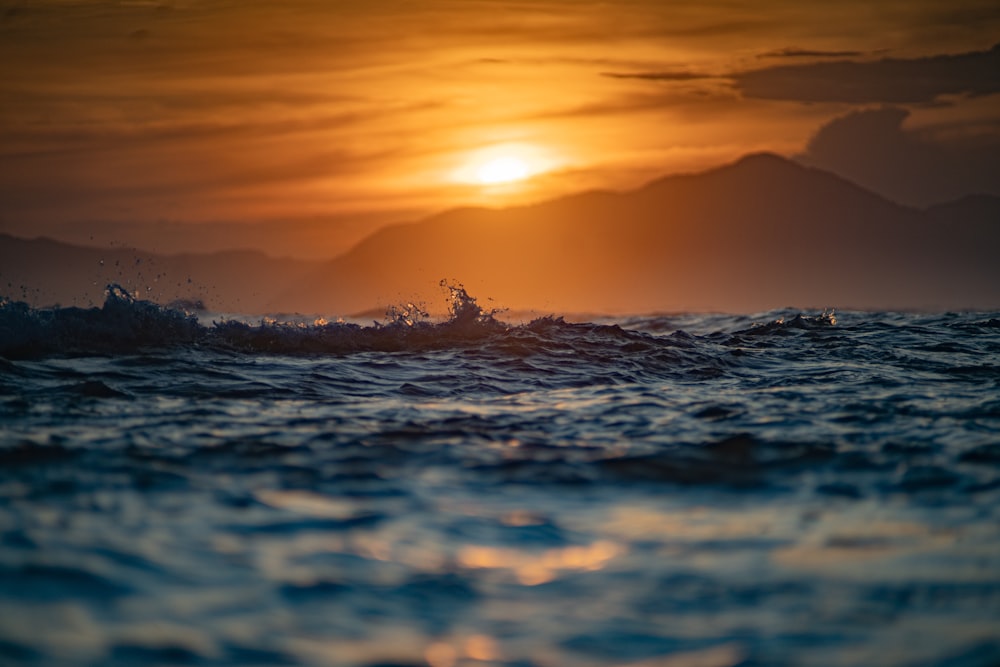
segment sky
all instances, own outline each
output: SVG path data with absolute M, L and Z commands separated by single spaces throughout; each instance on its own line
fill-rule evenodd
M 794 0 L 623 1 L 373 0 L 368 2 L 221 0 L 24 0 L 0 5 L 0 230 L 26 235 L 98 224 L 204 223 L 251 224 L 263 221 L 328 220 L 331 239 L 354 216 L 381 222 L 471 204 L 501 206 L 593 189 L 630 189 L 660 175 L 696 171 L 768 150 L 839 173 L 902 203 L 923 206 L 977 192 L 1000 194 L 1000 8 L 994 0 L 845 0 L 837 3 Z M 514 183 L 488 183 L 505 178 L 503 161 L 514 161 Z

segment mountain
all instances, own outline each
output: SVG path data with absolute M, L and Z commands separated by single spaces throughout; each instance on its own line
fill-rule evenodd
M 376 230 L 386 224 L 414 219 L 417 214 L 409 210 L 394 210 L 389 212 L 318 217 L 305 219 L 182 222 L 162 220 L 154 221 L 95 220 L 42 223 L 36 220 L 20 221 L 0 216 L 0 233 L 22 238 L 39 236 L 74 245 L 103 248 L 114 245 L 162 255 L 207 254 L 237 250 L 257 251 L 271 256 L 310 260 L 328 260 L 345 252 Z
M 770 154 L 758 154 L 707 172 L 666 177 L 627 193 L 590 192 L 538 204 L 498 210 L 479 208 L 453 210 L 416 223 L 382 228 L 340 257 L 325 264 L 270 304 L 272 309 L 341 314 L 411 300 L 440 304 L 439 279 L 461 281 L 472 294 L 493 298 L 495 305 L 552 312 L 755 311 L 786 306 L 879 309 L 1000 308 L 1000 227 L 953 215 L 945 223 L 939 214 L 900 206 L 837 176 Z
M 259 313 L 280 294 L 318 268 L 321 263 L 283 259 L 274 259 L 254 251 L 234 251 L 204 254 L 161 255 L 120 248 L 101 249 L 82 247 L 43 238 L 28 240 L 0 234 L 0 295 L 38 305 L 88 306 L 102 304 L 105 285 L 117 283 L 144 298 L 166 304 L 175 300 L 200 302 L 210 310 Z
M 926 214 L 939 223 L 948 224 L 974 224 L 983 226 L 985 232 L 992 226 L 1000 224 L 1000 197 L 983 194 L 969 195 L 953 201 L 931 206 L 925 210 Z
M 835 175 L 770 154 L 758 154 L 707 172 L 666 177 L 631 192 L 588 192 L 532 205 L 501 209 L 467 208 L 452 210 L 415 223 L 383 227 L 335 259 L 321 262 L 272 258 L 255 251 L 162 255 L 118 248 L 86 248 L 46 239 L 27 240 L 0 234 L 0 295 L 42 305 L 88 305 L 102 303 L 104 285 L 114 282 L 162 304 L 175 300 L 202 301 L 209 310 L 251 313 L 295 312 L 347 315 L 414 300 L 439 311 L 445 303 L 439 281 L 460 282 L 482 301 L 492 297 L 494 306 L 550 312 L 761 311 L 779 307 L 863 309 L 1000 309 L 1000 198 L 974 197 L 921 210 L 900 206 Z

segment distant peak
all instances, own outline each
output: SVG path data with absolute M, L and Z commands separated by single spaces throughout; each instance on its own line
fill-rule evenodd
M 757 152 L 744 155 L 733 162 L 710 170 L 705 174 L 723 174 L 742 175 L 743 177 L 786 178 L 796 175 L 803 175 L 812 170 L 796 161 L 781 155 L 769 152 Z
M 672 183 L 677 179 L 695 179 L 701 181 L 723 178 L 735 178 L 741 180 L 772 182 L 781 182 L 790 178 L 807 174 L 813 170 L 791 159 L 772 152 L 758 152 L 746 154 L 732 162 L 710 168 L 699 172 L 668 175 L 650 183 L 645 189 L 654 188 Z
M 789 162 L 788 159 L 776 153 L 767 151 L 761 151 L 746 154 L 737 160 L 737 163 L 742 162 L 749 162 L 758 161 L 763 162 L 767 161 L 780 162 Z
M 730 166 L 736 167 L 753 168 L 773 168 L 780 165 L 786 167 L 790 166 L 795 167 L 801 167 L 796 162 L 778 154 L 770 152 L 759 152 L 748 154 L 740 158 Z

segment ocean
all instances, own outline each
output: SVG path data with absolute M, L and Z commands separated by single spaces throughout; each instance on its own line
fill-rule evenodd
M 451 317 L 436 321 L 415 307 L 396 307 L 379 323 L 242 319 L 185 312 L 143 301 L 112 285 L 103 307 L 37 309 L 16 301 L 0 301 L 0 665 L 78 666 L 210 665 L 694 667 L 872 665 L 1000 666 L 1000 313 L 810 312 L 792 310 L 744 315 L 705 314 L 529 319 L 485 311 L 460 287 L 451 287 Z

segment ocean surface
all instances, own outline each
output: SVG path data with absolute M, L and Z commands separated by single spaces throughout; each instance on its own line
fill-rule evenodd
M 731 667 L 737 665 L 1000 666 L 1000 313 L 774 312 L 746 316 L 678 314 L 566 321 L 556 316 L 522 320 L 484 311 L 460 288 L 453 286 L 451 319 L 434 322 L 412 306 L 393 309 L 381 323 L 253 320 L 194 315 L 139 301 L 112 285 L 103 308 L 38 310 L 15 301 L 0 301 L 0 665 L 91 666 L 200 665 Z

